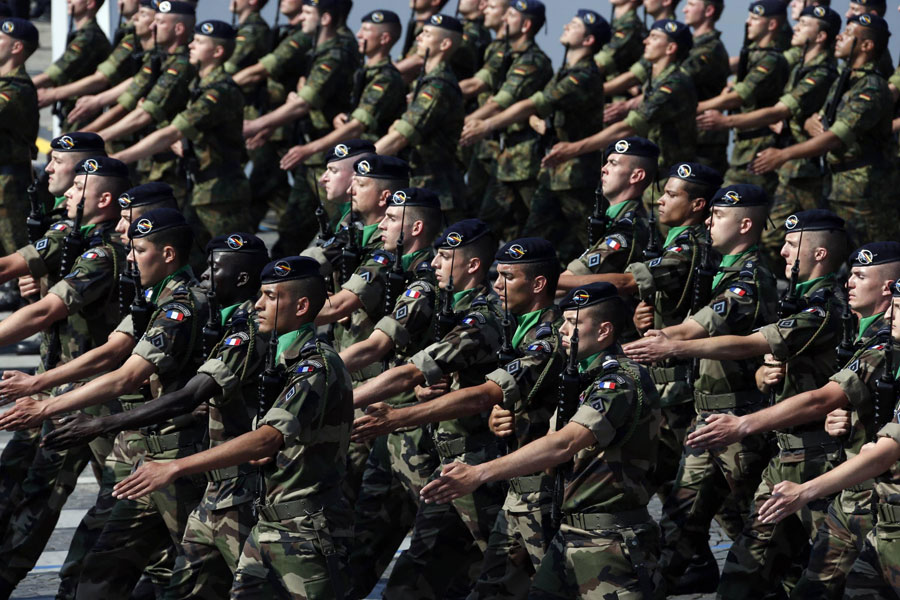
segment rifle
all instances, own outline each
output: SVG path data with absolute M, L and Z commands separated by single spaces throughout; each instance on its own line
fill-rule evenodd
M 874 426 L 870 431 L 869 441 L 875 441 L 877 431 L 889 421 L 893 414 L 893 410 L 897 402 L 896 383 L 893 356 L 893 339 L 892 334 L 893 312 L 893 300 L 892 298 L 887 327 L 881 329 L 878 333 L 879 343 L 884 345 L 885 365 L 881 375 L 876 382 L 876 388 L 874 410 Z M 892 290 L 896 286 L 896 282 L 891 284 Z
M 797 292 L 797 288 L 799 273 L 799 259 L 802 242 L 803 230 L 801 229 L 799 238 L 797 255 L 791 269 L 788 287 L 785 292 L 779 300 L 778 309 L 778 315 L 779 319 L 784 319 L 800 310 L 800 299 Z
M 209 316 L 206 324 L 201 331 L 204 357 L 209 358 L 223 335 L 223 328 L 221 322 L 221 308 L 219 305 L 216 292 L 215 275 L 214 252 L 212 251 L 208 254 L 209 278 L 209 290 L 207 294 L 209 306 Z
M 426 75 L 425 71 L 428 61 L 430 57 L 430 49 L 426 47 L 426 50 L 423 62 L 423 66 L 417 78 L 414 88 L 412 96 L 414 98 L 417 96 L 421 88 L 424 83 L 425 75 Z
M 236 8 L 235 4 L 236 4 L 234 0 L 231 1 L 229 9 L 232 14 L 231 23 L 231 28 L 237 28 L 237 14 L 235 10 Z M 276 7 L 276 15 L 278 11 Z
M 594 244 L 604 237 L 609 226 L 610 220 L 606 213 L 609 206 L 609 201 L 605 196 L 602 189 L 602 178 L 598 178 L 597 185 L 594 192 L 594 209 L 588 220 L 588 227 L 589 247 L 593 247 Z M 605 163 L 605 155 L 601 163 Z
M 362 251 L 360 245 L 360 241 L 357 236 L 358 232 L 354 213 L 352 207 L 349 214 L 348 231 L 349 238 L 347 243 L 342 249 L 340 263 L 340 271 L 341 283 L 345 283 L 353 274 L 360 264 Z
M 565 427 L 575 412 L 578 397 L 582 391 L 581 386 L 581 379 L 578 369 L 577 357 L 579 345 L 578 320 L 579 309 L 577 304 L 575 322 L 569 345 L 569 352 L 565 369 L 561 375 L 558 397 L 556 432 Z M 559 528 L 562 518 L 562 507 L 566 478 L 571 468 L 571 461 L 557 466 L 551 508 L 551 526 L 555 529 Z
M 300 117 L 295 123 L 294 128 L 295 138 L 299 143 L 304 145 L 310 143 L 313 138 L 311 128 L 312 122 L 308 113 Z M 319 39 L 321 30 L 320 21 L 316 26 L 312 46 L 306 56 L 307 62 L 304 75 L 304 79 L 308 79 L 313 67 L 317 53 Z
M 406 284 L 406 278 L 402 262 L 402 258 L 404 251 L 404 234 L 403 230 L 405 219 L 405 200 L 401 212 L 401 218 L 400 233 L 396 245 L 395 253 L 396 257 L 391 269 L 388 274 L 385 298 L 384 314 L 390 314 L 393 310 L 394 305 Z
M 28 232 L 29 241 L 32 245 L 42 238 L 49 225 L 48 219 L 44 209 L 44 206 L 38 191 L 46 190 L 48 182 L 49 174 L 42 168 L 27 189 L 27 192 L 30 205 L 30 212 L 26 220 L 26 225 Z
M 694 274 L 691 314 L 695 313 L 708 304 L 712 291 L 712 286 L 715 270 L 711 262 L 711 238 L 709 228 L 700 242 L 700 259 L 699 264 Z M 689 384 L 690 383 L 692 387 L 699 374 L 699 359 L 693 358 Z
M 657 258 L 661 255 L 659 232 L 657 227 L 656 208 L 656 201 L 655 196 L 651 202 L 650 213 L 648 222 L 649 228 L 649 238 L 647 247 L 643 250 L 643 256 L 645 260 L 651 260 Z
M 358 105 L 365 81 L 366 68 L 363 63 L 355 72 L 353 78 L 353 86 L 350 106 L 354 108 Z M 364 40 L 362 53 L 365 57 L 367 50 L 367 40 Z
M 843 71 L 841 72 L 835 87 L 835 92 L 825 109 L 824 116 L 824 121 L 826 129 L 830 128 L 834 123 L 836 119 L 836 113 L 842 97 L 846 91 L 849 81 L 849 77 L 853 70 L 850 61 L 855 50 L 857 39 L 853 38 L 849 57 Z
M 60 127 L 64 124 L 67 118 L 69 111 L 64 108 L 63 100 L 58 100 L 54 102 L 51 110 L 51 114 L 59 119 Z M 72 11 L 70 10 L 68 17 L 68 26 L 66 40 L 67 45 L 71 42 L 77 32 L 74 29 L 74 16 Z
M 60 264 L 59 279 L 65 278 L 69 273 L 77 257 L 84 251 L 84 238 L 81 231 L 87 185 L 89 177 L 87 164 L 85 170 L 85 178 L 83 183 L 82 194 L 76 209 L 76 215 L 73 226 L 64 238 Z
M 405 58 L 415 42 L 416 34 L 416 25 L 417 23 L 414 3 L 411 3 L 410 16 L 407 25 L 406 33 L 402 50 L 401 58 Z
M 838 368 L 842 368 L 853 356 L 855 352 L 856 330 L 856 320 L 848 301 L 844 300 L 843 309 L 841 318 L 842 334 L 841 341 L 837 348 Z
M 559 140 L 557 134 L 556 129 L 553 125 L 553 114 L 544 119 L 544 132 L 541 136 L 540 141 L 541 154 L 547 154 Z M 557 72 L 554 79 L 554 83 L 558 83 L 568 71 L 567 59 L 569 51 L 567 44 L 564 48 L 564 53 L 561 67 Z
M 508 293 L 504 293 L 504 311 L 503 318 L 501 322 L 501 335 L 502 341 L 500 349 L 496 353 L 499 365 L 504 367 L 520 356 L 514 347 L 511 344 L 511 331 L 512 321 L 508 306 Z M 515 450 L 516 442 L 515 431 L 513 435 L 502 438 L 506 455 Z M 514 407 L 508 406 L 504 403 L 503 409 L 512 411 Z
M 111 40 L 111 44 L 115 47 L 120 42 L 124 35 L 121 31 L 124 21 L 124 16 L 122 10 L 123 4 L 121 1 L 117 3 L 118 18 L 116 28 L 112 35 Z
M 742 81 L 746 76 L 748 71 L 750 50 L 748 37 L 749 33 L 749 25 L 745 23 L 745 28 L 743 44 L 740 51 L 737 72 L 737 81 Z
M 259 376 L 257 413 L 256 417 L 257 427 L 259 422 L 268 410 L 270 398 L 274 400 L 283 388 L 285 383 L 284 370 L 278 367 L 277 362 L 278 337 L 277 328 L 278 306 L 278 298 L 276 298 L 275 322 L 267 348 L 266 359 L 266 368 Z M 262 468 L 258 473 L 258 494 L 253 504 L 253 515 L 258 515 L 260 507 L 264 504 L 266 491 L 265 480 Z
M 450 274 L 446 288 L 442 290 L 441 303 L 441 307 L 435 319 L 435 336 L 434 341 L 439 341 L 456 325 L 456 317 L 453 308 L 453 277 L 452 273 L 456 250 L 453 248 L 451 258 Z

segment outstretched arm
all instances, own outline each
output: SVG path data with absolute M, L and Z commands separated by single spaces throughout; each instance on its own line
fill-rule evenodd
M 361 299 L 355 293 L 343 288 L 340 292 L 331 296 L 316 318 L 315 323 L 318 326 L 332 323 L 350 315 L 354 311 L 363 307 Z
M 0 346 L 4 346 L 18 342 L 36 333 L 46 329 L 56 322 L 67 317 L 69 313 L 68 309 L 62 299 L 54 294 L 47 294 L 44 298 L 32 304 L 25 306 L 0 322 Z
M 639 290 L 633 275 L 629 273 L 614 273 L 583 275 L 576 275 L 567 270 L 560 275 L 557 292 L 560 297 L 568 291 L 577 287 L 597 282 L 607 282 L 615 285 L 620 295 L 633 295 L 637 294 Z
M 181 139 L 182 135 L 180 131 L 172 125 L 168 125 L 143 138 L 133 145 L 113 155 L 113 157 L 127 164 L 135 162 L 139 160 L 167 150 L 172 144 Z
M 348 371 L 352 372 L 360 370 L 375 362 L 384 358 L 394 347 L 394 341 L 386 334 L 380 330 L 376 329 L 367 339 L 360 341 L 341 351 L 340 355 Z
M 406 364 L 387 370 L 358 387 L 354 389 L 354 408 L 363 408 L 375 402 L 381 401 L 403 392 L 411 390 L 417 385 L 425 384 L 425 376 L 414 364 Z

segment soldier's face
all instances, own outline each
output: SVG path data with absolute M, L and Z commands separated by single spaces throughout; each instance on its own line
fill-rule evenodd
M 564 26 L 563 33 L 560 38 L 560 42 L 565 46 L 569 48 L 576 48 L 581 46 L 586 34 L 586 29 L 582 19 L 575 17 Z
M 49 174 L 48 181 L 48 188 L 50 193 L 55 196 L 60 196 L 65 194 L 67 190 L 71 187 L 75 179 L 74 172 L 76 166 L 84 157 L 81 153 L 53 152 L 50 160 L 44 170 Z
M 769 19 L 766 17 L 757 15 L 750 12 L 746 22 L 748 26 L 747 35 L 748 33 L 748 40 L 752 41 L 756 41 L 762 38 L 766 32 Z
M 298 13 L 299 13 L 302 7 L 302 0 L 281 0 L 279 7 L 280 12 L 286 16 L 292 18 Z
M 379 224 L 379 229 L 382 233 L 382 240 L 386 251 L 395 252 L 397 248 L 397 242 L 399 238 L 402 226 L 405 239 L 409 239 L 411 224 L 406 222 L 403 218 L 403 208 L 399 206 L 389 206 Z
M 480 4 L 480 0 L 459 0 L 459 12 L 464 15 L 468 15 L 477 11 Z
M 813 43 L 819 30 L 818 20 L 810 16 L 806 15 L 801 17 L 796 23 L 793 29 L 793 34 L 791 40 L 791 45 L 795 47 L 802 47 L 806 42 Z
M 320 183 L 325 190 L 327 200 L 331 202 L 345 202 L 348 198 L 349 189 L 353 176 L 353 168 L 352 170 L 353 158 L 341 161 L 335 161 L 328 164 L 323 174 L 320 178 Z
M 432 58 L 439 50 L 440 44 L 444 37 L 438 28 L 430 25 L 425 25 L 422 30 L 418 35 L 416 39 L 416 51 L 417 55 L 424 58 L 427 52 Z
M 851 17 L 861 15 L 870 12 L 864 5 L 854 2 L 850 2 L 848 9 L 845 13 L 845 19 L 849 19 Z
M 136 238 L 131 241 L 132 245 L 132 252 L 129 253 L 128 257 L 135 262 L 140 272 L 141 285 L 145 287 L 151 286 L 163 280 L 166 275 L 165 270 L 166 263 L 163 254 L 164 249 L 157 246 L 145 238 Z
M 215 52 L 217 45 L 212 37 L 201 35 L 195 35 L 189 46 L 189 59 L 192 65 L 200 67 L 204 67 L 212 63 L 215 59 Z
M 280 332 L 289 331 L 296 328 L 298 301 L 302 300 L 295 297 L 285 284 L 265 284 L 261 286 L 260 296 L 255 305 L 259 329 L 262 333 L 269 333 L 275 330 L 276 322 Z
M 576 325 L 576 314 L 577 316 L 577 325 L 579 332 L 579 346 L 576 358 L 585 358 L 595 353 L 594 349 L 599 346 L 596 339 L 596 335 L 598 327 L 589 310 L 568 310 L 563 312 L 563 323 L 560 328 L 561 340 L 563 348 L 569 353 L 572 335 Z
M 525 20 L 525 16 L 517 10 L 509 6 L 505 13 L 504 20 L 504 25 L 508 26 L 509 34 L 511 36 L 516 36 L 521 33 L 523 24 Z
M 150 37 L 151 27 L 154 22 L 156 13 L 150 8 L 146 7 L 141 7 L 138 11 L 133 19 L 136 35 L 142 39 Z
M 663 195 L 659 198 L 657 205 L 657 210 L 659 222 L 665 225 L 672 226 L 681 226 L 690 216 L 692 212 L 692 199 L 685 188 L 687 184 L 682 180 L 671 176 L 667 181 L 665 186 Z
M 79 175 L 74 178 L 73 185 L 65 192 L 67 217 L 71 219 L 75 218 L 77 214 L 77 207 L 83 195 L 85 200 L 84 211 L 85 218 L 89 217 L 92 213 L 98 202 L 102 193 L 99 188 L 101 187 L 100 182 L 93 180 L 86 183 L 87 175 Z
M 216 292 L 220 299 L 230 304 L 230 300 L 236 296 L 236 291 L 241 285 L 240 279 L 242 266 L 241 261 L 237 253 L 229 252 L 212 252 L 211 268 L 207 268 L 201 276 L 201 283 L 208 288 L 210 279 L 214 278 Z
M 67 6 L 68 14 L 70 14 L 77 17 L 85 13 L 87 9 L 88 0 L 67 0 Z
M 175 39 L 175 33 L 176 15 L 163 13 L 156 13 L 153 22 L 152 27 L 156 32 L 156 42 L 160 45 L 167 45 Z
M 360 28 L 356 35 L 358 42 L 358 48 L 360 52 L 372 53 L 380 47 L 381 28 L 375 24 L 370 22 L 366 22 L 361 24 Z
M 122 14 L 128 16 L 132 15 L 136 13 L 139 7 L 139 0 L 121 0 L 121 10 Z
M 841 59 L 851 59 L 850 53 L 853 48 L 854 39 L 857 39 L 857 46 L 860 40 L 856 38 L 858 24 L 854 22 L 847 25 L 847 27 L 837 36 L 835 46 L 835 57 Z
M 798 272 L 799 280 L 805 281 L 813 265 L 814 258 L 811 249 L 812 244 L 802 241 L 800 232 L 794 232 L 786 234 L 785 242 L 781 250 L 780 255 L 785 261 L 785 277 L 790 279 L 791 269 L 799 255 L 800 261 L 800 267 L 801 271 Z
M 311 35 L 315 34 L 316 29 L 319 23 L 320 14 L 317 8 L 306 5 L 302 6 L 300 20 L 302 31 L 307 34 Z
M 662 7 L 662 0 L 644 0 L 642 4 L 644 9 L 651 14 L 657 14 Z
M 684 16 L 684 23 L 689 26 L 693 27 L 699 24 L 703 21 L 706 5 L 704 0 L 688 0 L 682 9 L 682 12 Z
M 852 268 L 847 283 L 849 304 L 852 309 L 863 317 L 870 316 L 876 313 L 876 309 L 890 293 L 887 288 L 888 280 L 884 277 L 880 264 L 870 266 L 857 266 Z
M 435 271 L 435 275 L 441 290 L 447 287 L 451 274 L 451 267 L 454 281 L 458 281 L 461 275 L 463 275 L 465 270 L 465 261 L 462 255 L 454 257 L 455 250 L 442 248 L 438 250 L 431 264 Z
M 350 193 L 353 209 L 362 213 L 370 213 L 376 210 L 381 191 L 372 178 L 353 175 L 350 187 Z
M 720 206 L 716 206 L 711 209 L 710 217 L 707 218 L 706 224 L 710 231 L 710 235 L 712 242 L 712 247 L 718 251 L 727 254 L 740 237 L 740 230 L 743 211 Z
M 484 23 L 485 27 L 493 30 L 497 30 L 501 29 L 504 21 L 504 16 L 509 4 L 500 0 L 488 0 L 487 5 L 483 11 L 484 17 Z
M 601 171 L 601 183 L 603 192 L 608 198 L 616 195 L 628 188 L 633 169 L 627 156 L 615 153 L 610 155 Z
M 649 61 L 654 62 L 664 57 L 670 40 L 666 34 L 656 28 L 650 32 L 643 42 L 645 47 L 643 57 Z
M 526 278 L 523 267 L 511 264 L 498 264 L 497 269 L 498 274 L 494 284 L 494 290 L 499 296 L 504 307 L 508 306 L 510 312 L 514 314 L 524 314 L 534 304 L 535 298 L 534 286 L 536 280 Z
M 900 341 L 900 298 L 893 298 L 891 310 L 893 311 L 891 324 L 892 338 L 896 341 Z

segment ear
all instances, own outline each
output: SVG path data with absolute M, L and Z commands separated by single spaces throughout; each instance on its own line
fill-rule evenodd
M 613 327 L 611 321 L 603 321 L 599 326 L 597 332 L 597 341 L 603 343 L 610 339 L 614 333 Z
M 169 245 L 163 246 L 162 252 L 163 262 L 167 264 L 174 263 L 177 257 L 177 253 L 174 247 Z
M 109 192 L 103 192 L 101 195 L 97 205 L 100 210 L 104 209 L 112 205 L 113 199 L 113 195 Z
M 776 31 L 779 27 L 780 24 L 778 20 L 779 19 L 773 18 L 767 22 L 767 30 L 770 32 Z
M 673 42 L 669 42 L 666 47 L 666 52 L 664 53 L 668 56 L 672 56 L 676 55 L 678 51 L 678 47 L 677 43 Z
M 714 16 L 716 9 L 712 4 L 707 4 L 704 8 L 703 14 L 705 18 L 711 18 Z
M 176 35 L 177 36 L 181 36 L 185 33 L 186 29 L 186 28 L 185 24 L 179 21 L 175 23 L 174 27 L 174 31 Z
M 629 183 L 635 184 L 641 182 L 647 178 L 647 172 L 642 168 L 636 168 L 632 170 L 631 175 L 629 179 Z
M 310 303 L 308 297 L 304 296 L 297 300 L 295 312 L 295 316 L 302 317 L 307 314 L 310 310 Z
M 589 48 L 593 46 L 596 40 L 595 36 L 592 34 L 590 34 L 585 37 L 584 38 L 582 42 L 582 47 Z
M 482 262 L 480 258 L 476 257 L 469 258 L 466 268 L 466 272 L 470 274 L 474 274 L 481 268 Z
M 823 31 L 820 31 L 816 34 L 815 39 L 815 43 L 819 44 L 823 44 L 827 41 L 828 36 L 827 32 Z
M 411 232 L 411 237 L 417 237 L 423 234 L 425 229 L 423 220 L 416 220 L 413 224 Z
M 748 217 L 744 217 L 741 221 L 739 231 L 742 234 L 746 234 L 752 229 L 753 225 L 753 221 Z
M 691 200 L 691 213 L 702 213 L 706 209 L 707 203 L 706 199 L 701 197 L 696 197 Z
M 828 256 L 828 252 L 827 248 L 823 247 L 817 247 L 814 251 L 814 259 L 818 262 L 824 262 Z
M 386 207 L 390 201 L 393 193 L 389 190 L 382 190 L 378 203 L 379 207 Z
M 533 281 L 532 286 L 532 292 L 535 294 L 539 294 L 543 292 L 547 288 L 548 282 L 546 277 L 542 275 L 537 275 Z
M 321 27 L 327 27 L 333 24 L 334 20 L 330 12 L 321 12 L 320 14 L 319 23 Z
M 213 57 L 217 59 L 223 57 L 225 53 L 225 47 L 217 44 L 214 49 L 214 52 Z
M 453 46 L 453 40 L 448 36 L 441 40 L 439 45 L 439 49 L 444 53 L 448 52 Z
M 243 271 L 238 274 L 237 278 L 236 287 L 242 287 L 246 285 L 250 282 L 250 276 L 248 272 Z

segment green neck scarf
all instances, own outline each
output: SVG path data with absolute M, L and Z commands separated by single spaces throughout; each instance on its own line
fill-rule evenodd
M 454 309 L 468 294 L 474 294 L 475 288 L 469 288 L 469 289 L 453 293 L 453 305 Z
M 826 280 L 833 280 L 835 276 L 833 272 L 824 276 L 803 282 L 797 282 L 796 287 L 797 294 L 800 298 L 806 296 L 810 290 L 817 284 Z
M 884 312 L 872 315 L 868 317 L 864 317 L 859 320 L 859 328 L 858 332 L 857 341 L 859 341 L 862 337 L 864 332 L 876 321 L 884 315 Z
M 80 226 L 80 234 L 83 236 L 87 236 L 89 232 L 91 232 L 96 226 L 96 224 L 89 224 L 85 225 Z
M 593 354 L 583 359 L 578 362 L 578 369 L 580 373 L 587 371 L 591 364 L 601 355 L 602 351 Z
M 374 223 L 374 224 L 363 226 L 362 242 L 362 246 L 365 247 L 367 246 L 371 238 L 375 232 L 378 228 L 378 223 Z
M 59 208 L 66 200 L 65 196 L 59 196 L 54 198 L 54 203 L 53 210 L 55 210 Z
M 178 275 L 182 273 L 190 272 L 190 265 L 185 265 L 166 277 L 152 287 L 152 293 L 149 299 L 151 303 L 155 303 L 160 293 L 167 283 Z
M 298 329 L 279 336 L 277 341 L 276 362 L 280 361 L 282 354 L 302 335 L 315 335 L 312 323 L 308 323 L 303 325 Z
M 612 205 L 606 209 L 606 216 L 611 220 L 615 220 L 624 209 L 628 202 L 627 200 L 615 205 Z
M 241 305 L 239 304 L 233 304 L 233 305 L 223 308 L 220 311 L 221 325 L 224 327 L 227 322 L 236 309 Z
M 690 224 L 686 226 L 679 226 L 670 228 L 664 243 L 664 248 L 670 246 L 678 236 L 691 227 Z
M 518 326 L 513 336 L 511 343 L 513 348 L 517 348 L 519 344 L 525 336 L 527 332 L 533 328 L 539 321 L 541 316 L 546 309 L 539 309 L 518 317 Z
M 401 263 L 404 271 L 408 271 L 412 263 L 420 257 L 425 255 L 428 251 L 428 248 L 425 248 L 412 253 L 406 254 L 401 257 Z
M 341 215 L 334 227 L 334 232 L 337 233 L 339 232 L 344 221 L 349 214 L 351 210 L 352 205 L 349 201 L 345 203 L 342 203 L 339 207 L 340 212 L 341 210 Z
M 719 266 L 719 272 L 714 277 L 712 285 L 712 289 L 715 290 L 726 274 L 722 269 L 731 267 L 747 254 L 757 250 L 757 246 L 754 245 L 739 254 L 724 255 Z

